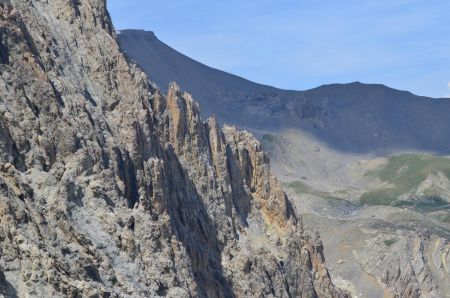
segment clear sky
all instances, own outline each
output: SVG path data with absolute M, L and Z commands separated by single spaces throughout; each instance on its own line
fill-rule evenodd
M 154 31 L 158 38 L 172 47 L 194 59 L 213 67 L 242 76 L 253 81 L 287 89 L 303 90 L 330 83 L 343 83 L 357 81 L 368 83 L 381 83 L 399 89 L 408 90 L 419 95 L 438 97 L 450 97 L 450 0 L 444 0 L 242 0 L 212 1 L 208 0 L 108 0 L 108 7 L 113 19 L 116 29 L 144 29 Z

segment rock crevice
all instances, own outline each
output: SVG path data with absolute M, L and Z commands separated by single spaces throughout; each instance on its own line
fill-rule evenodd
M 249 134 L 226 126 L 222 131 L 214 118 L 204 122 L 200 119 L 198 107 L 190 95 L 182 92 L 172 83 L 166 96 L 153 86 L 142 71 L 123 56 L 116 41 L 104 0 L 51 1 L 4 0 L 0 6 L 1 73 L 0 80 L 0 274 L 1 294 L 8 296 L 106 296 L 231 297 L 266 296 L 289 297 L 347 297 L 346 293 L 333 286 L 326 270 L 320 250 L 303 232 L 301 224 L 276 178 L 271 174 L 268 160 L 257 141 Z

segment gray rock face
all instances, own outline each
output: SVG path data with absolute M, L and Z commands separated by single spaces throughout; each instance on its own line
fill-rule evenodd
M 176 297 L 348 297 L 347 293 L 333 286 L 324 264 L 322 243 L 304 235 L 301 224 L 276 178 L 271 174 L 268 161 L 259 144 L 250 134 L 226 126 L 222 131 L 214 118 L 202 123 L 197 105 L 189 94 L 183 93 L 172 83 L 166 97 L 148 82 L 147 77 L 138 67 L 128 62 L 120 52 L 105 4 L 103 0 L 49 1 L 1 0 L 0 9 L 0 296 L 13 297 L 97 297 L 155 297 L 159 296 Z
M 400 150 L 432 152 L 450 154 L 450 137 L 448 133 L 450 122 L 447 116 L 450 106 L 450 99 L 435 99 L 417 96 L 408 92 L 392 89 L 382 85 L 373 85 L 357 83 L 328 85 L 305 91 L 290 91 L 257 84 L 236 76 L 208 67 L 189 58 L 176 51 L 157 39 L 153 33 L 137 30 L 122 30 L 118 36 L 120 43 L 126 54 L 133 58 L 159 86 L 166 86 L 169 81 L 176 80 L 184 90 L 188 90 L 201 103 L 203 116 L 208 117 L 214 113 L 220 121 L 235 124 L 250 130 L 277 131 L 287 129 L 295 129 L 312 135 L 332 148 L 349 153 L 364 153 L 389 154 Z
M 446 251 L 448 251 L 448 247 L 445 239 L 434 239 L 428 244 L 428 239 L 423 235 L 411 234 L 406 237 L 401 238 L 397 241 L 391 240 L 384 240 L 384 245 L 391 245 L 388 253 L 383 248 L 383 237 L 377 237 L 369 240 L 369 245 L 374 248 L 366 254 L 356 253 L 356 257 L 361 267 L 365 271 L 376 279 L 380 284 L 384 284 L 390 291 L 394 297 L 440 297 L 446 294 L 447 288 L 438 289 L 435 279 L 441 279 L 446 280 Z M 436 259 L 434 263 L 427 255 L 426 249 L 434 249 L 433 253 Z M 433 277 L 432 271 L 433 265 L 440 269 L 439 275 Z

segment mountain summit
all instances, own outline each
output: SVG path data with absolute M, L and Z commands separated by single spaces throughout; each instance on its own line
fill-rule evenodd
M 284 129 L 297 129 L 312 135 L 333 148 L 345 152 L 387 154 L 404 150 L 450 154 L 450 135 L 448 131 L 450 121 L 447 115 L 450 108 L 450 99 L 436 99 L 418 96 L 409 92 L 396 90 L 382 85 L 356 83 L 327 85 L 305 91 L 289 91 L 254 83 L 250 81 L 204 65 L 191 59 L 171 48 L 156 38 L 153 33 L 139 30 L 124 30 L 117 36 L 126 54 L 139 64 L 154 82 L 161 86 L 167 86 L 170 81 L 175 80 L 180 84 L 181 88 L 191 93 L 200 103 L 204 118 L 214 114 L 221 122 L 235 124 L 241 127 L 255 131 L 276 131 Z

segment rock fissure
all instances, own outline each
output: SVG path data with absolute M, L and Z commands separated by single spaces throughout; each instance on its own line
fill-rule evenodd
M 271 173 L 268 161 L 259 144 L 250 134 L 225 126 L 222 130 L 214 119 L 201 120 L 198 106 L 191 96 L 172 83 L 166 96 L 156 89 L 143 72 L 124 57 L 115 39 L 105 2 L 100 0 L 66 0 L 44 1 L 4 0 L 0 6 L 1 62 L 0 93 L 0 294 L 15 297 L 29 296 L 180 297 L 240 297 L 274 295 L 281 297 L 348 297 L 347 293 L 335 287 L 328 276 L 321 253 L 304 234 L 301 225 L 279 183 Z M 308 258 L 298 252 L 308 248 Z M 284 260 L 285 268 L 280 268 L 280 260 Z

